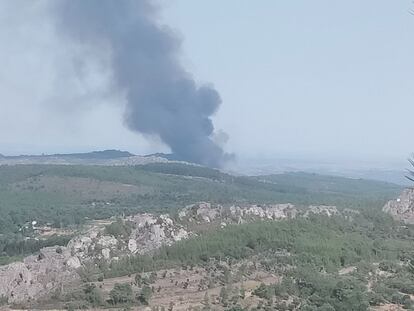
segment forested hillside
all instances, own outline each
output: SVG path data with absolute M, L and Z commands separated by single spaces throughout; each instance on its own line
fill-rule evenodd
M 364 208 L 376 206 L 379 208 L 389 199 L 396 196 L 401 190 L 399 186 L 375 181 L 357 180 L 335 177 L 292 173 L 261 177 L 239 177 L 226 174 L 216 170 L 198 166 L 169 163 L 160 163 L 130 167 L 36 165 L 0 166 L 0 233 L 15 233 L 27 222 L 49 223 L 56 227 L 80 224 L 87 219 L 102 219 L 115 215 L 128 214 L 140 211 L 170 211 L 200 201 L 225 204 L 240 203 L 291 203 L 300 205 L 319 204 L 335 205 L 339 207 Z
M 168 293 L 175 304 L 184 304 L 186 297 L 203 310 L 322 310 L 367 310 L 371 307 L 387 304 L 411 306 L 410 295 L 414 295 L 414 285 L 412 281 L 413 243 L 413 227 L 402 226 L 380 211 L 386 201 L 397 196 L 402 189 L 398 186 L 383 182 L 299 173 L 290 173 L 267 176 L 236 176 L 199 166 L 176 163 L 154 163 L 140 166 L 86 166 L 28 165 L 0 167 L 0 253 L 0 265 L 21 259 L 25 255 L 33 253 L 42 260 L 42 248 L 50 246 L 47 254 L 75 253 L 75 249 L 69 250 L 65 248 L 71 236 L 82 245 L 82 240 L 75 237 L 82 232 L 83 224 L 95 229 L 103 228 L 97 237 L 106 243 L 115 240 L 119 246 L 109 250 L 108 246 L 84 247 L 96 255 L 89 258 L 79 271 L 81 278 L 76 285 L 49 297 L 51 304 L 69 308 L 147 306 L 165 308 L 168 304 L 163 297 Z M 246 214 L 241 222 L 230 215 L 215 212 L 209 204 L 196 204 L 197 211 L 184 206 L 203 201 L 226 207 L 229 213 L 232 205 L 246 206 L 244 212 L 256 206 L 257 211 L 266 204 L 289 203 L 295 204 L 299 216 L 290 218 L 283 215 L 271 220 L 265 215 L 258 218 Z M 151 232 L 151 239 L 171 237 L 158 230 L 172 226 L 173 220 L 179 222 L 175 228 L 186 234 L 171 244 L 160 244 L 149 253 L 126 255 L 119 250 L 132 248 L 130 233 L 134 230 L 145 237 L 146 231 Z M 124 215 L 150 212 L 155 215 L 141 214 L 144 223 L 149 219 L 154 219 L 151 226 L 133 227 L 130 219 Z M 337 206 L 325 206 L 325 211 L 338 211 L 330 213 L 305 213 L 311 204 Z M 203 213 L 215 213 L 217 219 L 203 220 Z M 104 260 L 102 255 L 117 256 L 116 260 Z M 168 212 L 172 218 L 161 218 L 160 212 Z M 107 220 L 112 216 L 123 216 L 116 219 Z
M 208 231 L 201 235 L 160 249 L 153 254 L 128 257 L 108 264 L 100 262 L 83 270 L 85 287 L 68 296 L 61 296 L 64 302 L 77 306 L 82 305 L 109 307 L 150 306 L 158 310 L 167 307 L 169 302 L 182 307 L 187 305 L 184 296 L 194 306 L 203 310 L 336 310 L 341 311 L 390 310 L 399 306 L 412 310 L 413 304 L 411 298 L 414 294 L 414 249 L 413 245 L 414 227 L 401 226 L 384 213 L 372 211 L 362 211 L 355 219 L 318 216 L 276 222 L 272 221 L 229 226 L 219 230 Z M 91 284 L 94 290 L 89 292 Z M 162 299 L 167 294 L 169 299 Z M 124 298 L 118 300 L 118 295 Z

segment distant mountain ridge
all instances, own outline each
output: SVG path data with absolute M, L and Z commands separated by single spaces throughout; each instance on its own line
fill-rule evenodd
M 8 156 L 0 155 L 0 165 L 13 165 L 36 164 L 76 165 L 104 165 L 111 166 L 134 165 L 138 165 L 151 163 L 168 162 L 169 160 L 164 157 L 159 157 L 154 155 L 146 156 L 141 156 L 135 155 L 127 151 L 125 151 L 110 149 L 112 150 L 95 151 L 84 153 L 56 154 L 44 155 L 28 155 Z
M 136 156 L 128 151 L 114 150 L 116 149 L 109 149 L 111 150 L 95 151 L 83 153 L 56 154 L 29 155 L 7 156 L 0 154 L 0 158 L 9 159 L 35 158 L 54 158 L 59 157 L 66 158 L 89 159 L 111 159 Z

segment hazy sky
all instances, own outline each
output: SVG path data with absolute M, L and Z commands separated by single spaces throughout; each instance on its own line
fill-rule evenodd
M 369 0 L 314 0 L 277 1 L 219 0 L 200 1 L 188 0 L 163 0 L 162 22 L 176 30 L 183 40 L 183 63 L 198 81 L 212 83 L 221 94 L 223 103 L 214 120 L 217 128 L 230 134 L 226 149 L 240 156 L 304 154 L 316 157 L 341 156 L 356 158 L 406 158 L 414 149 L 412 138 L 414 130 L 414 16 L 408 13 L 413 7 L 411 1 Z M 0 6 L 0 154 L 29 153 L 52 153 L 114 148 L 126 149 L 136 153 L 167 151 L 160 142 L 132 133 L 124 127 L 122 119 L 123 103 L 120 96 L 111 86 L 108 69 L 89 60 L 79 73 L 77 50 L 54 32 L 47 1 L 2 0 Z

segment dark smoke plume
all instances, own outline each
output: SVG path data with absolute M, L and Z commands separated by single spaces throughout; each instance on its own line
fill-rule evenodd
M 215 167 L 219 167 L 229 157 L 212 139 L 214 128 L 211 118 L 221 103 L 220 94 L 213 88 L 206 85 L 198 86 L 190 74 L 184 70 L 179 61 L 180 42 L 170 29 L 159 25 L 157 21 L 158 7 L 150 0 L 58 0 L 53 3 L 59 32 L 73 40 L 97 51 L 101 49 L 109 51 L 114 81 L 117 87 L 125 93 L 127 102 L 125 116 L 126 125 L 131 129 L 145 134 L 158 135 L 179 159 Z

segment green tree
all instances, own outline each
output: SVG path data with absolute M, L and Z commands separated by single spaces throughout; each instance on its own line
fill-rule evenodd
M 240 291 L 240 297 L 241 299 L 245 299 L 246 295 L 246 292 L 243 286 L 242 288 L 241 286 Z
M 133 300 L 133 293 L 130 284 L 124 283 L 122 284 L 116 283 L 113 288 L 110 292 L 109 297 L 110 295 L 110 301 L 114 304 L 127 304 L 132 302 Z
M 318 311 L 336 311 L 334 307 L 328 303 L 323 304 L 319 309 L 318 307 Z
M 344 281 L 339 281 L 334 288 L 331 296 L 335 299 L 332 303 L 336 311 L 364 311 L 368 309 L 369 305 L 368 298 L 363 287 L 350 280 Z
M 126 222 L 122 219 L 120 218 L 116 218 L 118 219 L 114 222 L 110 224 L 105 227 L 105 230 L 108 235 L 112 235 L 118 238 L 119 237 L 128 237 L 130 234 L 132 229 L 130 223 Z
M 261 298 L 264 298 L 268 300 L 271 299 L 272 296 L 271 289 L 263 283 L 261 283 L 260 286 L 253 291 L 253 294 Z
M 135 282 L 135 285 L 139 287 L 141 287 L 142 283 L 142 277 L 140 273 L 137 273 L 134 278 Z
M 152 295 L 152 290 L 149 286 L 145 285 L 141 290 L 137 296 L 137 300 L 142 304 L 145 305 L 149 305 L 149 302 Z
M 150 276 L 148 278 L 149 283 L 152 284 L 157 280 L 157 273 L 155 272 L 151 272 Z
M 85 296 L 85 298 L 93 307 L 100 306 L 103 304 L 103 299 L 102 292 L 97 288 L 95 284 L 86 284 L 83 289 Z

